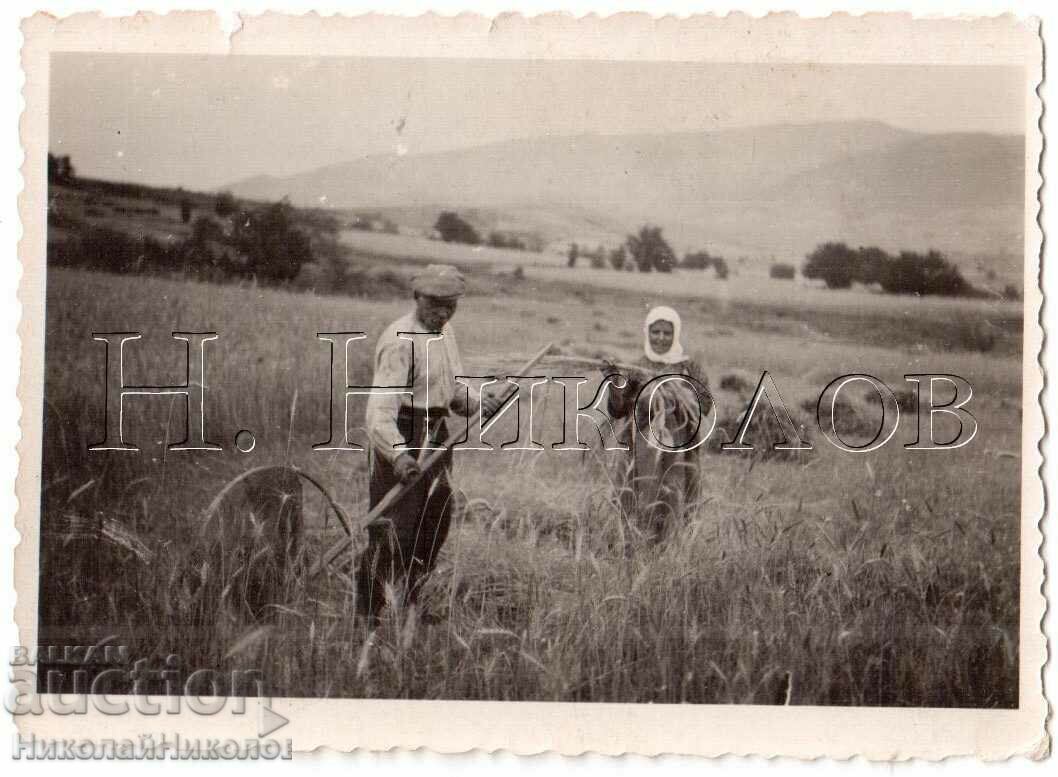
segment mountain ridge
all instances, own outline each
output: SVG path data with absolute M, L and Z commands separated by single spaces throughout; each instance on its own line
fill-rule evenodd
M 296 205 L 347 209 L 449 208 L 580 208 L 626 224 L 627 232 L 646 221 L 659 223 L 683 246 L 712 242 L 742 246 L 748 251 L 797 254 L 826 239 L 878 243 L 891 248 L 938 248 L 965 252 L 1007 250 L 1020 240 L 1024 173 L 1023 137 L 982 133 L 920 133 L 873 121 L 759 125 L 753 127 L 678 133 L 544 136 L 420 154 L 377 154 L 284 177 L 254 176 L 228 187 L 236 196 L 270 201 L 287 195 Z M 576 240 L 580 236 L 575 222 L 551 234 L 548 240 Z

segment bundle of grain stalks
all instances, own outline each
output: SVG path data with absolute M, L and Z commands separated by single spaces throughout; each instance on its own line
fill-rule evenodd
M 843 441 L 850 445 L 857 445 L 869 442 L 878 435 L 881 419 L 878 407 L 872 408 L 864 396 L 856 396 L 849 392 L 842 392 L 833 401 L 833 429 Z M 815 398 L 806 398 L 800 404 L 801 409 L 812 416 L 819 414 L 819 400 Z M 829 411 L 824 407 L 823 414 L 817 420 L 829 430 L 829 422 L 824 414 Z
M 759 376 L 755 376 L 746 371 L 740 370 L 731 370 L 722 375 L 717 385 L 719 390 L 731 392 L 740 396 L 750 397 L 757 385 L 759 380 Z
M 748 372 L 733 371 L 722 375 L 717 389 L 713 390 L 713 398 L 716 408 L 716 424 L 705 446 L 706 452 L 740 456 L 762 461 L 800 461 L 810 451 L 800 450 L 776 449 L 775 444 L 796 444 L 796 440 L 788 440 L 781 423 L 766 399 L 758 402 L 744 439 L 754 449 L 743 451 L 733 450 L 721 451 L 721 445 L 734 442 L 738 435 L 747 412 L 751 409 L 753 396 L 758 381 L 752 378 Z M 798 414 L 795 408 L 790 408 L 790 417 L 801 440 L 811 444 L 810 418 Z

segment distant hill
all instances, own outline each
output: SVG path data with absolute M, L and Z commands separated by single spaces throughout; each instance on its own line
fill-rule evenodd
M 891 249 L 933 247 L 964 254 L 1020 253 L 1024 165 L 1022 137 L 977 134 L 920 134 L 873 122 L 839 122 L 804 125 L 777 125 L 711 132 L 647 135 L 581 136 L 532 138 L 432 154 L 371 156 L 283 178 L 259 177 L 235 183 L 229 188 L 239 197 L 272 200 L 288 195 L 294 204 L 350 209 L 381 209 L 415 218 L 395 220 L 421 229 L 440 208 L 477 209 L 481 222 L 539 231 L 549 241 L 615 242 L 645 220 L 660 223 L 680 250 L 700 246 L 723 252 L 798 258 L 820 241 L 831 239 L 877 244 Z

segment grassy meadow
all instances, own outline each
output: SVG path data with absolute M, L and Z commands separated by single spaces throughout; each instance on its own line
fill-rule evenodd
M 1017 706 L 1021 367 L 1018 342 L 999 321 L 999 347 L 973 351 L 977 339 L 922 340 L 897 310 L 882 331 L 849 308 L 841 330 L 820 333 L 797 300 L 752 321 L 702 302 L 675 302 L 684 317 L 684 344 L 701 358 L 727 425 L 747 398 L 745 387 L 721 391 L 725 376 L 773 373 L 790 409 L 810 428 L 813 415 L 806 410 L 829 381 L 843 373 L 870 372 L 897 389 L 908 372 L 953 372 L 971 381 L 980 431 L 973 443 L 957 451 L 923 454 L 902 449 L 915 435 L 908 417 L 886 448 L 863 456 L 840 453 L 815 432 L 812 451 L 787 460 L 713 452 L 704 455 L 704 496 L 669 543 L 657 549 L 636 546 L 615 502 L 603 453 L 458 452 L 454 477 L 462 507 L 416 620 L 393 608 L 372 638 L 352 615 L 354 592 L 342 568 L 314 581 L 297 565 L 281 580 L 282 603 L 256 622 L 238 608 L 237 582 L 245 548 L 218 546 L 208 504 L 233 477 L 253 466 L 290 463 L 313 475 L 352 517 L 366 513 L 366 454 L 312 451 L 328 434 L 329 354 L 316 332 L 366 331 L 368 339 L 352 347 L 352 382 L 370 383 L 371 352 L 378 333 L 410 303 L 64 269 L 51 269 L 47 277 L 46 406 L 42 496 L 41 644 L 120 644 L 160 665 L 172 653 L 185 670 L 257 668 L 273 695 L 519 700 L 1007 707 Z M 470 370 L 508 369 L 548 341 L 634 354 L 647 304 L 673 300 L 642 291 L 596 289 L 470 269 L 473 284 L 453 323 Z M 103 435 L 104 348 L 92 332 L 141 331 L 144 339 L 126 346 L 129 383 L 179 383 L 185 354 L 170 332 L 211 330 L 220 334 L 206 349 L 206 431 L 223 452 L 166 452 L 185 425 L 181 401 L 131 399 L 126 409 L 126 436 L 141 452 L 87 452 Z M 322 499 L 305 497 L 307 560 L 342 536 Z M 919 329 L 958 332 L 944 308 L 930 307 Z M 232 443 L 242 428 L 255 432 L 257 447 L 244 455 Z

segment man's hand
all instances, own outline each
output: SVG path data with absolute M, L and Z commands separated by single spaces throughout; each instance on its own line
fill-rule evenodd
M 420 474 L 421 469 L 416 459 L 409 454 L 403 453 L 394 461 L 394 469 L 395 473 L 402 483 L 408 483 Z

